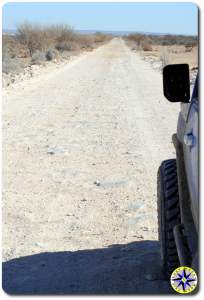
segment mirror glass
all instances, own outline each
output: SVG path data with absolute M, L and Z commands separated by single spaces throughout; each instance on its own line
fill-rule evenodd
M 163 72 L 163 83 L 164 95 L 169 101 L 174 102 L 181 102 L 188 103 L 190 98 L 190 87 L 189 72 L 189 68 L 188 64 L 176 64 L 174 65 L 168 65 L 164 67 Z

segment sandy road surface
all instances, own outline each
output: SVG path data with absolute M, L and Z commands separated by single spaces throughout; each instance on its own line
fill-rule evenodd
M 6 91 L 4 96 L 3 113 L 3 231 L 4 289 L 10 293 L 167 293 L 168 285 L 162 279 L 160 273 L 157 236 L 156 181 L 157 169 L 161 161 L 175 156 L 170 136 L 175 132 L 179 106 L 167 103 L 162 96 L 162 86 L 161 75 L 128 49 L 122 40 L 114 39 L 109 43 L 65 66 L 48 74 L 20 84 L 13 90 Z

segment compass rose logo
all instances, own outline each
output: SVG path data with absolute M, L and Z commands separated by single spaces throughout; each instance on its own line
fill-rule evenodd
M 171 285 L 173 289 L 179 293 L 185 294 L 190 293 L 196 288 L 197 284 L 197 276 L 194 270 L 193 269 L 188 267 L 183 266 L 174 270 L 171 276 Z

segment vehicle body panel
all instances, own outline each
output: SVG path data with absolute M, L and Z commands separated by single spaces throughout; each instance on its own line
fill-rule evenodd
M 198 231 L 198 211 L 199 207 L 198 202 L 198 179 L 198 146 L 199 148 L 198 139 L 198 102 L 196 99 L 192 99 L 191 105 L 189 111 L 188 117 L 185 130 L 185 135 L 183 136 L 191 134 L 193 137 L 193 145 L 191 146 L 187 145 L 184 143 L 183 145 L 185 166 L 188 184 L 189 189 L 190 201 L 192 212 L 193 217 L 196 228 Z

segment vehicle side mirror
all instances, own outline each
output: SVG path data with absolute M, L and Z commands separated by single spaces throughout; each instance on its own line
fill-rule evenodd
M 168 65 L 163 68 L 163 88 L 164 96 L 171 102 L 178 102 L 189 103 L 190 97 L 190 88 L 189 69 L 189 65 L 187 64 L 171 64 L 173 65 Z

